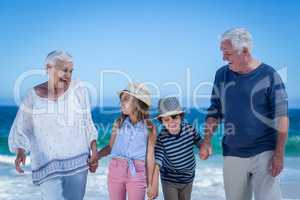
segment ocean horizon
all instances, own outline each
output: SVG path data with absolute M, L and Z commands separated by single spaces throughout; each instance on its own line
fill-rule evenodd
M 98 130 L 99 135 L 98 140 L 98 148 L 105 146 L 109 141 L 112 125 L 115 119 L 120 115 L 119 108 L 111 106 L 105 107 L 96 107 L 92 109 L 92 117 L 95 125 Z M 290 118 L 289 134 L 286 146 L 286 156 L 300 156 L 300 108 L 293 108 L 289 110 L 289 120 Z M 0 155 L 12 155 L 9 151 L 7 141 L 10 129 L 16 114 L 18 107 L 16 106 L 0 106 Z M 194 125 L 198 131 L 200 135 L 203 135 L 201 128 L 204 122 L 205 116 L 205 108 L 185 108 L 185 120 Z M 214 135 L 213 140 L 213 146 L 215 154 L 222 154 L 221 146 L 221 142 L 223 135 L 223 128 L 221 124 L 217 130 Z M 151 115 L 151 119 L 154 119 L 157 113 L 155 108 L 150 111 Z M 155 124 L 159 127 L 160 123 L 156 120 L 153 120 Z

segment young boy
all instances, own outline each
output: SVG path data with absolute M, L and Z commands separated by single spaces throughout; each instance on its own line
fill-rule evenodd
M 155 154 L 156 166 L 153 181 L 153 187 L 157 189 L 153 192 L 158 193 L 158 177 L 160 171 L 161 177 L 161 181 L 164 198 L 166 200 L 191 200 L 192 187 L 195 174 L 195 168 L 196 164 L 193 150 L 193 146 L 195 145 L 200 148 L 201 142 L 201 138 L 193 126 L 184 121 L 184 112 L 181 108 L 178 99 L 175 97 L 168 97 L 159 100 L 158 106 L 159 114 L 157 117 L 163 126 L 161 131 L 157 138 L 155 149 Z

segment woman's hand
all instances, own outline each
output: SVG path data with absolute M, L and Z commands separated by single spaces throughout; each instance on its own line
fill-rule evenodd
M 99 160 L 98 156 L 97 145 L 97 141 L 95 140 L 93 140 L 90 145 L 91 151 L 91 155 L 88 161 L 89 169 L 89 170 L 91 173 L 95 173 L 98 167 L 98 160 Z
M 88 161 L 89 169 L 89 170 L 91 173 L 95 173 L 98 167 L 98 160 L 99 160 L 97 155 L 97 151 L 95 152 L 92 151 L 92 154 Z
M 15 165 L 16 171 L 20 173 L 24 173 L 24 171 L 21 167 L 20 164 L 22 163 L 24 166 L 26 163 L 26 157 L 25 150 L 20 148 L 19 147 L 17 154 L 17 156 L 15 160 Z

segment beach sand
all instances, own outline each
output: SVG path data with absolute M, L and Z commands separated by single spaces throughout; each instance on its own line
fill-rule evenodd
M 21 175 L 16 173 L 13 164 L 14 157 L 4 156 L 0 156 L 0 200 L 41 200 L 41 195 L 38 188 L 31 183 L 30 163 L 25 168 L 25 174 Z M 196 175 L 193 188 L 192 199 L 195 200 L 225 200 L 225 196 L 223 188 L 222 171 L 222 156 L 213 156 L 209 161 L 199 161 L 197 158 L 197 166 Z M 283 197 L 286 200 L 300 200 L 300 192 L 299 188 L 300 180 L 300 172 L 299 168 L 300 164 L 300 157 L 288 157 L 286 160 L 286 165 L 284 170 L 281 175 L 281 185 Z M 89 174 L 85 200 L 108 199 L 107 184 L 107 164 L 110 159 L 105 159 L 100 161 L 100 166 L 98 170 L 95 174 Z M 162 193 L 161 190 L 158 199 L 163 200 Z

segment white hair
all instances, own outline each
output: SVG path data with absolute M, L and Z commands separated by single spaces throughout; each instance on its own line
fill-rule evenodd
M 244 48 L 247 48 L 251 53 L 252 47 L 252 37 L 250 33 L 244 28 L 233 28 L 227 31 L 222 34 L 221 39 L 222 43 L 225 40 L 230 40 L 233 47 L 236 50 L 240 53 L 242 52 Z
M 72 56 L 68 53 L 62 50 L 55 50 L 51 52 L 47 55 L 45 62 L 46 67 L 48 65 L 55 66 L 59 63 L 63 62 L 64 63 L 73 63 L 73 61 Z

